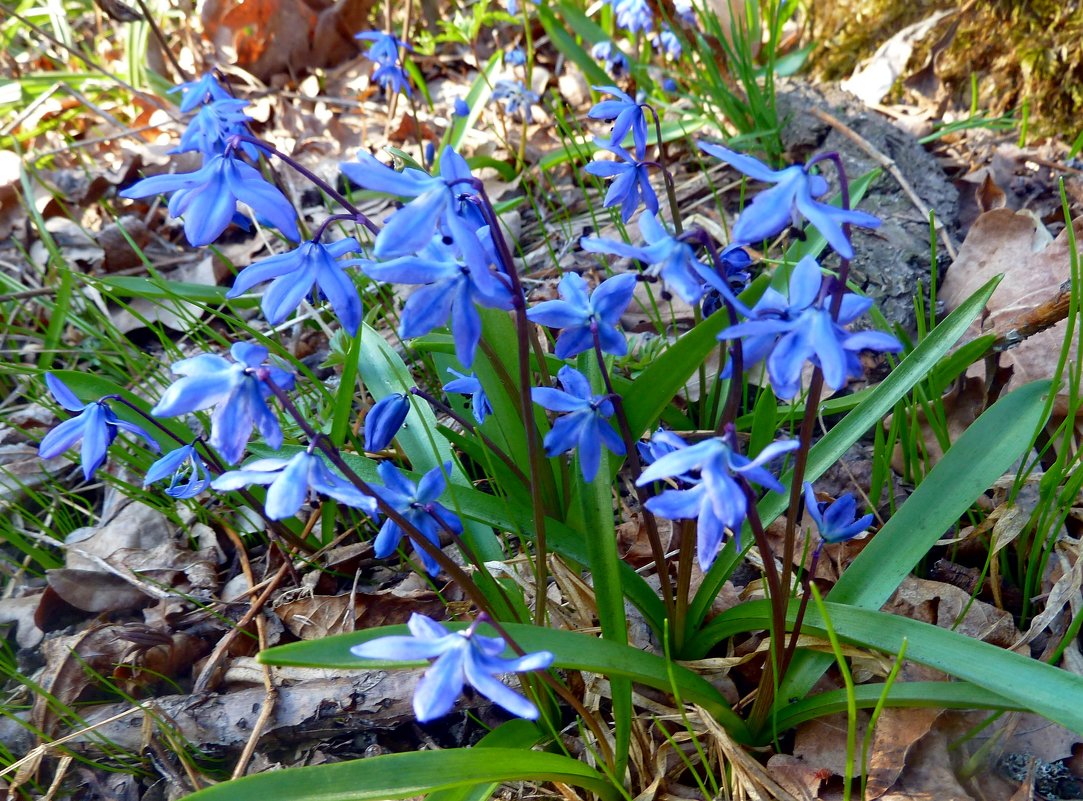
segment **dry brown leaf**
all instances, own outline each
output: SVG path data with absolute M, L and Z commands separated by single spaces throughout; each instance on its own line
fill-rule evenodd
M 999 646 L 1007 648 L 1017 641 L 1019 635 L 1011 614 L 978 600 L 971 601 L 970 595 L 958 588 L 944 583 L 911 577 L 907 577 L 884 606 L 883 611 L 951 629 L 961 634 Z M 959 618 L 965 608 L 967 613 L 960 622 Z
M 888 708 L 883 710 L 877 721 L 870 747 L 866 799 L 880 798 L 893 787 L 907 765 L 908 757 L 915 745 L 929 732 L 940 713 L 937 709 L 908 709 Z
M 21 597 L 0 599 L 0 624 L 16 623 L 16 641 L 20 648 L 35 648 L 41 641 L 45 633 L 38 627 L 35 617 L 43 594 L 42 592 Z
M 285 625 L 295 636 L 306 640 L 323 638 L 330 635 L 381 626 L 405 623 L 413 613 L 439 617 L 443 614 L 444 604 L 436 593 L 430 590 L 418 590 L 403 592 L 392 590 L 378 593 L 349 593 L 333 596 L 309 596 L 277 605 L 275 612 Z
M 881 797 L 881 801 L 973 801 L 973 797 L 963 787 L 952 764 L 950 742 L 945 734 L 934 728 L 914 746 L 905 768 L 893 788 Z

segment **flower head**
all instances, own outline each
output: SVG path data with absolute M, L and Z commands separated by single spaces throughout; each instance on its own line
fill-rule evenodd
M 402 312 L 399 334 L 404 340 L 420 336 L 450 321 L 457 357 L 464 366 L 472 366 L 481 333 L 481 319 L 475 304 L 505 310 L 512 309 L 512 297 L 508 288 L 488 266 L 488 259 L 485 255 L 468 262 L 458 258 L 453 248 L 435 237 L 417 256 L 404 256 L 380 263 L 369 263 L 362 269 L 371 277 L 384 282 L 424 285 L 411 294 Z
M 652 512 L 668 519 L 697 518 L 697 548 L 699 564 L 704 571 L 709 570 L 723 542 L 727 529 L 738 539 L 748 511 L 748 498 L 740 481 L 757 484 L 780 493 L 785 488 L 761 465 L 799 446 L 797 440 L 773 442 L 751 460 L 737 452 L 736 437 L 731 427 L 724 435 L 682 448 L 661 456 L 644 470 L 637 483 L 641 486 L 670 476 L 687 483 L 690 474 L 698 473 L 700 482 L 688 489 L 669 489 L 649 499 L 645 504 Z
M 154 416 L 173 416 L 215 407 L 211 417 L 212 433 L 209 442 L 229 464 L 239 462 L 254 424 L 267 443 L 274 450 L 281 446 L 283 435 L 276 416 L 267 405 L 271 390 L 261 376 L 265 376 L 284 389 L 293 388 L 294 376 L 278 367 L 264 364 L 268 354 L 266 347 L 245 343 L 235 343 L 230 350 L 234 362 L 214 354 L 201 354 L 172 364 L 173 372 L 183 376 L 169 387 L 151 412 Z
M 636 159 L 642 161 L 645 156 L 647 140 L 647 122 L 642 106 L 633 98 L 615 86 L 593 86 L 595 90 L 612 96 L 617 99 L 600 101 L 588 111 L 588 118 L 614 121 L 609 144 L 617 146 L 621 145 L 628 132 L 631 130 L 635 147 Z
M 461 97 L 455 99 L 453 107 L 453 114 L 458 117 L 465 117 L 469 115 L 470 111 L 470 107 L 467 101 Z
M 733 229 L 733 241 L 742 244 L 756 244 L 781 232 L 789 226 L 798 224 L 798 215 L 804 216 L 843 258 L 853 258 L 852 246 L 843 229 L 845 223 L 876 229 L 880 224 L 879 219 L 865 212 L 843 209 L 814 200 L 828 191 L 828 185 L 824 177 L 808 172 L 809 165 L 796 164 L 778 171 L 772 170 L 754 158 L 723 147 L 700 142 L 699 147 L 705 152 L 723 160 L 753 179 L 773 183 L 774 187 L 758 194 L 740 215 Z
M 607 71 L 615 78 L 619 78 L 627 72 L 629 68 L 627 57 L 617 45 L 610 41 L 600 41 L 591 47 L 591 54 L 593 58 L 604 63 Z
M 261 306 L 267 321 L 274 325 L 284 320 L 312 290 L 314 283 L 330 302 L 346 331 L 354 336 L 360 324 L 362 315 L 361 301 L 353 281 L 343 268 L 365 263 L 362 259 L 337 260 L 346 254 L 358 252 L 361 248 L 356 239 L 350 237 L 327 245 L 314 241 L 303 242 L 297 248 L 253 263 L 239 273 L 227 297 L 232 298 L 239 296 L 257 284 L 270 280 L 271 284 L 263 296 Z
M 623 456 L 626 452 L 624 443 L 607 419 L 614 414 L 613 402 L 606 396 L 594 395 L 585 376 L 570 366 L 563 366 L 558 373 L 558 378 L 565 391 L 547 387 L 532 388 L 532 400 L 544 408 L 565 414 L 557 418 L 543 442 L 547 456 L 552 457 L 578 448 L 581 472 L 585 481 L 593 481 L 599 469 L 603 442 L 612 453 Z
M 180 84 L 169 91 L 170 94 L 181 93 L 180 112 L 185 113 L 190 112 L 204 103 L 232 99 L 231 95 L 217 81 L 212 73 L 206 73 L 198 79 Z
M 649 164 L 636 160 L 622 147 L 616 144 L 595 140 L 601 147 L 618 156 L 618 161 L 603 160 L 593 161 L 585 167 L 585 171 L 599 177 L 613 178 L 603 204 L 606 208 L 620 204 L 622 221 L 627 223 L 642 203 L 649 212 L 656 214 L 659 209 L 658 198 L 649 181 Z
M 651 30 L 653 23 L 653 13 L 647 0 L 606 0 L 613 7 L 616 23 L 620 27 L 633 34 L 642 31 L 646 32 Z
M 300 238 L 295 219 L 295 211 L 287 198 L 274 186 L 268 183 L 255 168 L 229 155 L 214 155 L 195 173 L 158 175 L 146 178 L 118 193 L 124 198 L 138 198 L 172 192 L 167 209 L 172 217 L 183 217 L 186 237 L 194 247 L 212 243 L 232 221 L 239 202 L 244 202 L 255 212 L 276 227 L 288 238 L 295 241 Z
M 369 410 L 364 421 L 365 451 L 372 453 L 381 451 L 388 447 L 403 424 L 410 410 L 410 402 L 403 393 L 391 393 L 375 403 Z
M 483 423 L 487 416 L 492 413 L 492 408 L 482 385 L 474 372 L 467 376 L 448 366 L 447 371 L 458 378 L 446 383 L 443 388 L 446 393 L 471 395 L 471 408 L 474 418 L 479 425 Z
M 457 535 L 463 533 L 463 526 L 458 517 L 437 501 L 446 489 L 446 473 L 450 472 L 452 464 L 448 462 L 429 471 L 415 484 L 390 462 L 384 461 L 376 468 L 385 486 L 374 488 L 383 501 L 393 508 L 434 545 L 439 547 L 439 531 L 444 526 Z M 396 522 L 388 517 L 378 533 L 374 545 L 374 553 L 377 558 L 386 558 L 394 552 L 405 533 Z M 420 554 L 427 571 L 432 575 L 439 573 L 439 565 L 426 551 Z
M 846 493 L 831 503 L 818 501 L 811 482 L 804 482 L 805 509 L 817 527 L 822 543 L 839 543 L 864 537 L 869 526 L 873 521 L 874 515 L 870 513 L 858 518 L 856 516 L 856 501 L 850 493 Z
M 308 451 L 300 451 L 290 459 L 274 457 L 255 460 L 238 470 L 226 472 L 214 479 L 211 485 L 214 489 L 223 492 L 236 490 L 252 484 L 269 485 L 264 506 L 267 516 L 274 521 L 294 516 L 308 497 L 316 493 L 328 496 L 341 503 L 360 510 L 372 517 L 377 515 L 375 499 L 362 493 L 344 478 L 330 469 L 325 463 L 322 457 Z
M 516 47 L 506 51 L 504 58 L 506 64 L 512 66 L 523 66 L 526 62 L 526 55 L 522 48 Z
M 82 440 L 81 464 L 85 479 L 89 481 L 95 472 L 105 461 L 108 448 L 121 429 L 142 438 L 151 450 L 158 453 L 159 447 L 156 441 L 140 426 L 119 419 L 105 401 L 96 401 L 85 404 L 57 377 L 51 373 L 45 373 L 45 380 L 51 394 L 63 408 L 80 414 L 62 422 L 46 434 L 39 446 L 39 456 L 43 459 L 49 459 L 59 455 Z
M 231 137 L 248 133 L 247 124 L 251 118 L 242 110 L 248 105 L 248 101 L 230 98 L 215 101 L 200 107 L 198 112 L 189 122 L 178 146 L 168 152 L 173 153 L 198 151 L 208 158 L 224 153 Z M 252 143 L 245 142 L 242 146 L 253 159 L 258 158 L 258 151 Z
M 603 352 L 621 356 L 627 354 L 627 345 L 616 325 L 632 299 L 637 279 L 631 272 L 613 276 L 601 283 L 592 293 L 588 293 L 586 281 L 576 273 L 567 272 L 557 286 L 561 299 L 541 302 L 530 308 L 526 315 L 533 322 L 550 327 L 563 329 L 557 340 L 555 352 L 559 359 L 570 358 L 593 347 L 595 331 L 598 336 Z
M 503 103 L 505 113 L 511 116 L 521 113 L 523 120 L 528 123 L 532 123 L 533 119 L 531 107 L 539 102 L 541 96 L 527 88 L 523 81 L 514 81 L 505 79 L 496 81 L 491 97 L 495 100 Z
M 872 300 L 848 292 L 844 294 L 837 319 L 833 319 L 830 312 L 831 296 L 821 293 L 822 275 L 816 261 L 809 255 L 794 265 L 786 296 L 769 287 L 748 314 L 749 319 L 726 329 L 719 334 L 719 340 L 741 339 L 743 362 L 746 368 L 766 359 L 766 366 L 773 390 L 778 397 L 791 398 L 799 392 L 802 366 L 807 361 L 823 370 L 825 383 L 834 390 L 842 389 L 850 377 L 861 377 L 863 370 L 858 354 L 863 350 L 899 352 L 901 344 L 892 335 L 874 331 L 852 333 L 841 327 L 856 319 L 872 305 Z
M 657 35 L 654 40 L 654 48 L 663 52 L 672 60 L 677 60 L 681 57 L 683 50 L 680 40 L 674 32 L 668 25 L 664 25 Z
M 449 632 L 443 625 L 414 612 L 407 624 L 411 636 L 389 636 L 377 638 L 352 647 L 351 652 L 357 657 L 398 661 L 413 661 L 436 658 L 417 686 L 413 701 L 414 712 L 422 724 L 449 713 L 466 684 L 513 715 L 532 720 L 538 717 L 538 710 L 534 704 L 502 683 L 497 677 L 502 674 L 541 670 L 548 668 L 554 660 L 553 654 L 543 651 L 511 659 L 501 657 L 507 647 L 503 638 L 484 637 L 476 633 L 476 623 L 465 631 Z
M 163 456 L 150 466 L 144 480 L 144 487 L 167 478 L 171 479 L 170 484 L 165 490 L 165 494 L 178 499 L 186 499 L 194 497 L 204 491 L 211 483 L 209 472 L 202 458 L 192 443 L 173 450 Z

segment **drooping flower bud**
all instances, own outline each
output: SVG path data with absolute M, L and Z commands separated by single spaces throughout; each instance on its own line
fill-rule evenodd
M 365 449 L 369 452 L 374 452 L 382 450 L 388 447 L 401 427 L 410 409 L 410 405 L 405 395 L 398 393 L 394 393 L 378 401 L 370 410 L 365 419 Z

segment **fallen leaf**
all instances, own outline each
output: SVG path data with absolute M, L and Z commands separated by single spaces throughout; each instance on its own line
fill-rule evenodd
M 313 595 L 278 605 L 274 611 L 288 630 L 303 640 L 319 639 L 327 636 L 380 626 L 405 623 L 413 613 L 439 617 L 444 613 L 444 603 L 436 593 L 430 590 L 401 591 L 391 590 L 378 593 L 355 592 L 332 596 Z

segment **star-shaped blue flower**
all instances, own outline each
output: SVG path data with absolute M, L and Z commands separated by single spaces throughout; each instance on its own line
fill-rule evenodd
M 278 520 L 295 516 L 310 494 L 322 494 L 375 518 L 377 514 L 376 500 L 362 493 L 344 478 L 328 467 L 322 457 L 305 450 L 289 458 L 274 457 L 255 460 L 238 470 L 226 472 L 214 479 L 211 485 L 215 490 L 226 492 L 240 489 L 253 484 L 268 485 L 264 508 L 270 520 Z
M 733 241 L 742 244 L 757 244 L 798 223 L 800 214 L 818 230 L 842 258 L 853 258 L 853 248 L 842 227 L 846 223 L 868 228 L 877 228 L 881 221 L 874 216 L 857 210 L 846 210 L 814 200 L 828 191 L 828 185 L 824 177 L 809 172 L 806 165 L 796 164 L 778 171 L 772 170 L 754 158 L 719 146 L 700 142 L 698 147 L 709 154 L 723 160 L 753 179 L 776 184 L 772 188 L 758 194 L 739 216 L 732 231 Z
M 806 511 L 813 520 L 818 530 L 822 543 L 839 543 L 863 537 L 874 519 L 874 515 L 870 513 L 858 518 L 856 516 L 856 499 L 849 493 L 844 494 L 831 503 L 818 501 L 813 486 L 809 481 L 803 484 Z
M 144 487 L 167 478 L 171 479 L 170 484 L 165 490 L 166 494 L 177 499 L 186 499 L 194 497 L 204 491 L 210 484 L 211 480 L 209 472 L 202 458 L 192 443 L 173 450 L 163 456 L 151 465 L 144 479 Z
M 356 334 L 363 314 L 361 301 L 355 284 L 343 268 L 366 263 L 363 259 L 337 260 L 346 254 L 359 252 L 362 248 L 355 238 L 349 237 L 327 245 L 314 241 L 306 241 L 294 249 L 251 264 L 239 273 L 227 297 L 232 298 L 239 296 L 257 284 L 271 280 L 271 285 L 263 295 L 261 305 L 264 315 L 272 325 L 282 322 L 312 290 L 314 283 L 329 301 L 345 330 L 352 335 Z
M 610 41 L 600 41 L 591 47 L 591 54 L 594 59 L 604 62 L 606 70 L 615 78 L 619 78 L 625 74 L 629 68 L 627 57 L 617 45 Z
M 257 169 L 229 155 L 216 155 L 207 160 L 202 168 L 193 173 L 159 175 L 145 178 L 117 194 L 126 198 L 138 198 L 173 192 L 167 208 L 172 217 L 183 217 L 186 237 L 194 247 L 213 243 L 232 221 L 239 201 L 245 204 L 294 242 L 300 239 L 293 207 L 281 191 L 266 181 Z
M 687 483 L 690 473 L 698 473 L 699 483 L 687 489 L 669 489 L 647 500 L 646 505 L 651 512 L 668 519 L 684 519 L 697 518 L 697 552 L 700 566 L 706 572 L 713 563 L 723 542 L 727 528 L 737 539 L 747 515 L 748 499 L 735 476 L 740 475 L 744 480 L 780 493 L 785 489 L 772 474 L 761 466 L 767 462 L 798 447 L 797 440 L 776 442 L 766 446 L 753 461 L 737 452 L 736 437 L 731 428 L 726 434 L 663 455 L 645 469 L 636 484 L 640 486 L 671 476 Z
M 603 352 L 619 356 L 627 354 L 627 343 L 616 325 L 632 299 L 637 279 L 633 273 L 618 274 L 601 283 L 591 295 L 585 280 L 576 273 L 568 272 L 559 282 L 558 289 L 561 299 L 541 302 L 530 308 L 526 314 L 530 320 L 541 325 L 563 329 L 556 342 L 555 352 L 558 358 L 566 359 L 593 348 L 593 334 L 596 329 Z
M 647 141 L 647 121 L 642 106 L 633 98 L 615 86 L 593 86 L 594 90 L 611 95 L 617 99 L 600 101 L 587 112 L 590 119 L 614 120 L 609 144 L 620 147 L 627 133 L 631 130 L 635 147 L 636 159 L 642 161 L 645 156 Z
M 615 454 L 623 456 L 626 452 L 624 443 L 607 419 L 614 414 L 613 402 L 605 396 L 594 395 L 585 376 L 570 366 L 563 366 L 557 376 L 565 391 L 547 387 L 532 388 L 532 400 L 547 410 L 566 413 L 557 418 L 543 442 L 547 457 L 553 457 L 578 448 L 581 473 L 587 482 L 593 481 L 599 470 L 602 444 Z
M 844 387 L 849 378 L 862 376 L 863 370 L 858 354 L 862 351 L 899 352 L 902 346 L 896 338 L 883 332 L 867 331 L 852 333 L 843 328 L 870 308 L 872 300 L 848 292 L 844 294 L 837 321 L 830 314 L 831 297 L 821 293 L 822 276 L 818 263 L 809 255 L 793 267 L 786 296 L 769 287 L 748 314 L 749 319 L 719 333 L 719 340 L 741 339 L 743 362 L 745 369 L 766 359 L 766 366 L 773 390 L 779 398 L 792 398 L 800 390 L 802 366 L 807 361 L 822 369 L 825 383 L 835 391 Z
M 450 472 L 451 462 L 446 463 L 427 472 L 417 484 L 411 481 L 396 467 L 390 462 L 384 461 L 376 468 L 385 486 L 373 487 L 381 499 L 398 512 L 436 546 L 440 544 L 439 532 L 444 525 L 455 534 L 463 533 L 463 526 L 459 518 L 437 501 L 446 489 L 446 473 Z M 374 543 L 374 553 L 377 558 L 385 558 L 394 553 L 405 533 L 397 523 L 389 518 L 384 521 Z M 439 564 L 426 552 L 422 551 L 420 555 L 427 571 L 432 575 L 439 574 Z
M 512 117 L 520 112 L 525 123 L 532 123 L 533 119 L 531 107 L 540 101 L 540 96 L 535 92 L 527 88 L 523 82 L 504 79 L 496 82 L 490 99 L 503 103 L 505 113 Z
M 105 462 L 108 447 L 115 439 L 119 431 L 123 430 L 141 437 L 152 451 L 158 452 L 159 447 L 156 441 L 140 426 L 119 419 L 105 401 L 96 401 L 84 404 L 61 380 L 51 373 L 45 373 L 45 380 L 49 390 L 57 402 L 68 411 L 79 412 L 76 416 L 62 422 L 46 434 L 39 446 L 39 456 L 43 459 L 49 459 L 61 454 L 82 440 L 81 464 L 85 479 L 89 481 L 95 472 Z
M 228 142 L 231 137 L 248 133 L 247 123 L 252 119 L 242 110 L 248 105 L 248 101 L 229 98 L 203 105 L 189 123 L 181 137 L 179 145 L 167 152 L 174 153 L 198 151 L 208 158 L 224 153 Z M 244 142 L 243 147 L 252 159 L 258 158 L 258 150 L 250 142 Z
M 368 263 L 363 268 L 364 272 L 374 279 L 391 283 L 424 284 L 411 294 L 402 312 L 399 333 L 404 340 L 419 337 L 450 321 L 457 357 L 465 367 L 472 366 L 481 333 L 481 319 L 475 304 L 508 311 L 512 308 L 512 294 L 501 279 L 489 268 L 487 259 L 476 260 L 472 263 L 457 258 L 455 251 L 438 237 L 434 239 L 417 256 L 405 256 L 380 263 Z
M 173 372 L 183 376 L 169 387 L 151 412 L 154 416 L 174 416 L 214 407 L 210 445 L 218 450 L 225 462 L 236 463 L 241 459 L 253 426 L 257 427 L 267 444 L 274 449 L 281 446 L 283 435 L 277 418 L 265 402 L 272 392 L 260 376 L 265 374 L 282 389 L 293 388 L 294 376 L 278 367 L 264 364 L 269 352 L 265 347 L 246 343 L 235 343 L 230 350 L 234 362 L 214 354 L 201 354 L 172 364 Z
M 627 223 L 642 203 L 650 213 L 658 214 L 659 206 L 657 196 L 650 183 L 648 164 L 636 160 L 620 145 L 596 140 L 599 145 L 618 156 L 619 161 L 593 161 L 585 167 L 585 171 L 596 176 L 606 178 L 614 178 L 610 185 L 603 203 L 606 208 L 620 204 L 622 221 Z
M 486 637 L 476 633 L 476 623 L 463 632 L 449 632 L 443 625 L 414 612 L 407 624 L 411 636 L 389 636 L 377 638 L 352 647 L 351 653 L 362 658 L 396 661 L 415 661 L 436 658 L 416 687 L 413 704 L 416 717 L 423 724 L 449 713 L 466 684 L 513 715 L 532 720 L 537 719 L 539 712 L 535 705 L 502 683 L 498 675 L 547 669 L 554 660 L 554 654 L 542 651 L 511 659 L 501 657 L 506 648 L 503 638 Z
M 180 112 L 185 113 L 190 112 L 205 102 L 210 102 L 233 99 L 231 95 L 222 87 L 211 73 L 206 73 L 198 79 L 180 84 L 169 91 L 170 94 L 181 93 Z
M 474 418 L 479 425 L 483 423 L 487 416 L 492 413 L 492 408 L 482 385 L 475 373 L 465 375 L 448 366 L 447 371 L 457 377 L 453 380 L 448 382 L 443 387 L 446 393 L 471 395 L 471 408 Z

